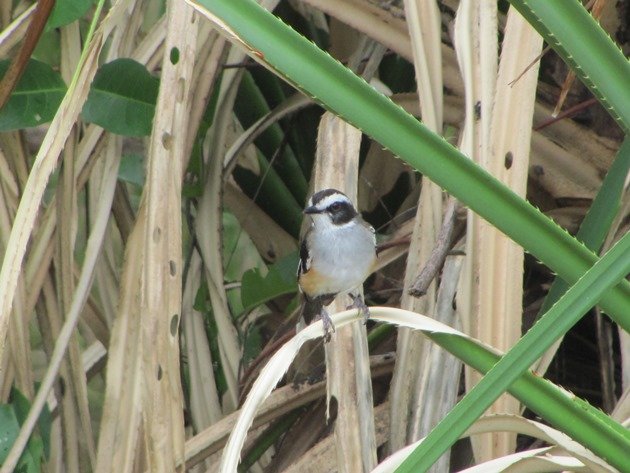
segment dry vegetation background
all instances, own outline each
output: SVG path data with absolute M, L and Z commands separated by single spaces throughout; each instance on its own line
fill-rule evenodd
M 173 471 L 215 471 L 240 404 L 266 360 L 294 333 L 297 299 L 293 277 L 303 204 L 311 189 L 336 186 L 357 197 L 358 207 L 378 231 L 380 242 L 395 242 L 381 254 L 379 270 L 366 282 L 365 295 L 369 304 L 400 307 L 432 316 L 504 351 L 534 322 L 554 275 L 494 229 L 453 202 L 388 151 L 322 110 L 235 48 L 184 1 L 122 0 L 105 5 L 89 44 L 85 34 L 97 10 L 90 4 L 81 19 L 46 31 L 33 56 L 57 69 L 69 88 L 50 124 L 0 133 L 0 242 L 4 255 L 0 284 L 0 403 L 15 411 L 25 455 L 14 449 L 2 472 L 18 463 L 24 471 Z M 478 4 L 458 10 L 458 1 L 285 0 L 263 2 L 280 16 L 492 172 L 574 234 L 624 138 L 621 130 L 579 82 L 568 79 L 568 69 L 519 16 L 500 2 L 497 27 L 476 23 Z M 321 342 L 310 345 L 260 412 L 241 458 L 252 471 L 360 471 L 428 432 L 478 377 L 415 331 L 372 324 L 340 328 L 327 350 L 327 378 Z M 630 376 L 627 336 L 594 310 L 536 366 L 537 371 L 622 420 L 628 419 Z M 550 439 L 522 419 L 533 417 L 513 398 L 504 395 L 491 410 L 499 424 L 484 428 L 495 432 L 459 442 L 453 450 L 450 469 L 459 470 L 471 464 L 546 445 Z M 99 126 L 87 119 L 83 107 L 100 65 L 130 57 L 161 81 L 152 104 L 137 86 L 131 97 L 109 102 L 113 115 Z M 0 55 L 15 58 L 35 10 L 31 3 L 3 1 L 1 7 Z M 448 209 L 454 214 L 450 253 L 438 278 L 420 299 L 407 292 L 432 252 Z M 596 1 L 594 8 L 604 27 L 627 52 L 629 2 Z M 124 136 L 134 100 L 151 109 L 146 136 Z M 628 193 L 605 245 L 609 246 L 627 229 Z M 474 117 L 465 113 L 467 87 L 478 88 Z M 548 123 L 560 95 L 569 116 Z M 326 423 L 326 389 L 335 400 Z M 449 458 L 443 458 L 435 471 L 448 471 Z M 358 360 L 369 357 L 371 372 Z M 4 423 L 0 431 L 18 435 Z

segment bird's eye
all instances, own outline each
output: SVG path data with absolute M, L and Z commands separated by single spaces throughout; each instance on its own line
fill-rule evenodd
M 339 212 L 337 211 L 341 210 L 341 205 L 339 202 L 335 202 L 331 204 L 329 208 L 330 208 L 330 210 L 334 212 Z

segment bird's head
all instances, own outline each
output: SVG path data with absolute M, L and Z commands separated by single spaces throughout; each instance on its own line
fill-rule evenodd
M 329 222 L 335 225 L 340 226 L 350 223 L 358 214 L 351 201 L 345 194 L 335 189 L 326 189 L 314 193 L 309 200 L 304 213 L 312 217 L 314 222 Z

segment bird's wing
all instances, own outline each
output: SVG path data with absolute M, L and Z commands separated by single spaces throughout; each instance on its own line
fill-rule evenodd
M 367 229 L 371 232 L 375 247 L 375 253 L 376 251 L 376 233 L 374 227 L 367 222 L 361 218 L 360 221 L 361 224 Z
M 311 257 L 308 249 L 307 240 L 308 232 L 304 236 L 304 237 L 300 243 L 300 258 L 297 270 L 297 274 L 298 278 L 309 270 L 311 265 Z

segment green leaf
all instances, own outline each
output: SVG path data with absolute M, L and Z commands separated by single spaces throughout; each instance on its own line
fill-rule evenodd
M 558 301 L 514 346 L 448 414 L 398 468 L 397 472 L 411 472 L 426 471 L 502 393 L 506 391 L 552 343 L 569 330 L 602 296 L 605 292 L 615 285 L 630 272 L 630 234 L 626 234 L 573 286 Z M 582 444 L 614 466 L 623 470 L 627 465 L 627 456 L 630 446 L 630 436 L 626 433 L 615 442 L 605 440 L 609 430 L 609 425 L 590 425 L 592 432 Z
M 14 411 L 11 405 L 0 405 L 0 465 L 5 461 L 10 449 L 18 435 L 20 428 Z
M 17 466 L 16 470 L 17 472 L 36 473 L 41 473 L 41 463 L 43 451 L 42 439 L 38 436 L 34 436 L 28 441 L 27 448 L 23 453 Z
M 278 123 L 274 123 L 254 141 L 269 163 L 273 159 L 273 167 L 295 199 L 299 202 L 305 202 L 308 189 L 308 184 L 300 167 L 296 156 L 291 148 L 285 145 L 284 132 Z M 262 83 L 270 86 L 277 85 L 277 79 L 270 73 L 266 71 L 258 75 L 256 82 L 249 72 L 244 73 L 235 102 L 235 112 L 242 125 L 247 128 L 256 122 L 258 118 L 269 113 L 271 107 L 267 104 L 266 97 L 272 94 L 263 94 L 260 87 L 260 77 L 265 78 L 270 84 Z M 275 90 L 278 99 L 282 99 Z
M 12 403 L 0 406 L 0 465 L 5 461 L 19 433 L 22 423 L 26 417 L 30 408 L 30 402 L 16 389 L 12 389 L 11 394 Z M 44 444 L 39 434 L 34 433 L 29 440 L 26 448 L 22 453 L 15 471 L 20 472 L 37 473 L 41 471 L 41 462 L 44 449 Z M 41 420 L 40 416 L 40 428 L 43 432 Z M 50 423 L 50 414 L 46 411 L 48 415 L 48 420 Z M 47 436 L 50 430 L 48 425 Z
M 82 112 L 84 120 L 94 123 L 111 132 L 127 136 L 145 136 L 150 134 L 154 115 L 159 86 L 159 79 L 151 75 L 144 66 L 131 59 L 124 58 L 113 61 L 100 67 L 96 74 L 91 87 L 89 95 Z
M 143 187 L 145 180 L 145 172 L 143 155 L 138 153 L 132 153 L 123 155 L 121 160 L 118 174 L 118 178 L 128 183 Z
M 50 435 L 52 423 L 52 415 L 46 404 L 40 414 L 38 421 L 39 432 L 42 438 L 38 435 L 33 435 L 29 441 L 28 448 L 31 450 L 34 457 L 41 457 L 41 447 L 48 458 L 50 452 Z M 19 424 L 22 425 L 25 421 L 31 408 L 31 404 L 21 391 L 13 387 L 10 394 L 11 404 L 13 407 Z M 36 383 L 36 388 L 39 389 L 39 383 Z M 33 452 L 39 452 L 36 456 Z M 30 445 L 33 443 L 37 443 L 37 445 Z
M 283 228 L 294 237 L 298 237 L 303 216 L 301 206 L 293 197 L 284 183 L 275 170 L 259 151 L 258 156 L 258 164 L 260 168 L 260 174 L 255 174 L 250 170 L 237 166 L 233 172 L 233 176 L 245 194 L 253 200 Z
M 49 30 L 66 25 L 84 16 L 93 3 L 92 0 L 58 0 L 55 4 L 46 25 L 46 29 Z
M 32 55 L 31 58 L 50 64 L 60 64 L 61 58 L 61 50 L 60 41 L 61 35 L 59 30 L 55 29 L 50 31 L 45 30 L 42 34 Z
M 619 150 L 615 159 L 603 181 L 600 189 L 581 224 L 576 237 L 594 252 L 598 253 L 614 219 L 620 207 L 622 194 L 626 178 L 630 169 L 630 138 L 626 137 Z M 556 302 L 569 286 L 563 279 L 556 278 L 551 286 L 538 314 L 544 314 Z
M 242 356 L 243 364 L 246 366 L 260 354 L 263 344 L 263 339 L 260 326 L 257 324 L 252 324 L 248 326 L 243 345 L 243 358 Z
M 9 131 L 24 128 L 37 126 L 52 120 L 66 92 L 66 86 L 59 73 L 55 72 L 48 64 L 36 60 L 30 59 L 21 78 L 7 103 L 0 111 L 0 131 Z M 9 60 L 0 61 L 0 76 L 4 76 L 9 66 Z
M 253 269 L 248 271 L 243 274 L 241 288 L 241 292 L 242 302 L 246 312 L 281 295 L 297 292 L 296 271 L 298 261 L 296 252 L 288 255 L 269 267 L 268 272 L 264 277 L 258 269 Z

